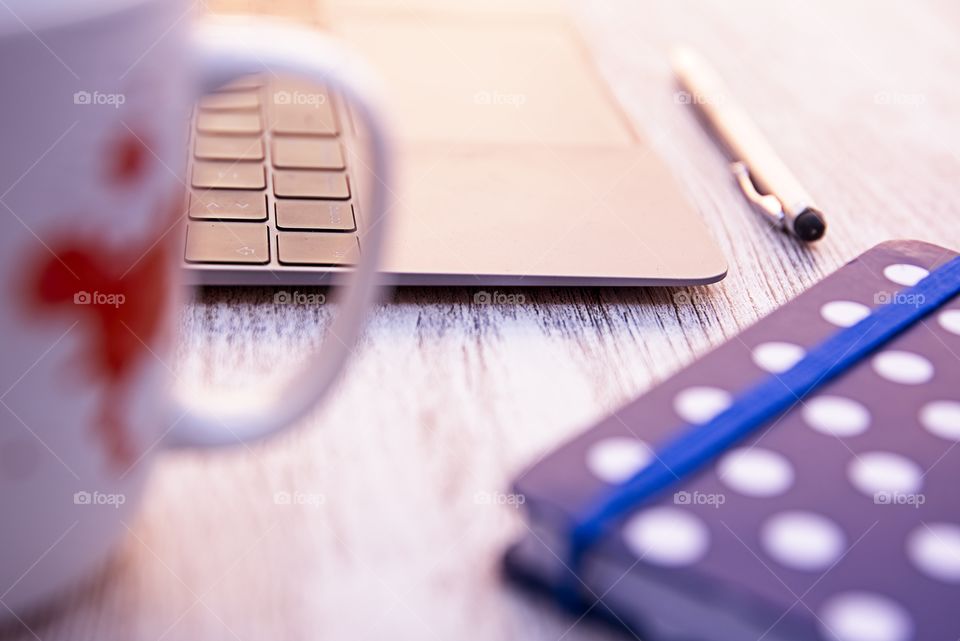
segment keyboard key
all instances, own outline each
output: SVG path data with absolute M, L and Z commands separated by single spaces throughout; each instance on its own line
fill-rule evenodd
M 338 172 L 295 170 L 277 170 L 273 172 L 274 192 L 277 197 L 327 199 L 346 200 L 351 196 L 346 174 Z
M 185 258 L 187 262 L 208 263 L 268 264 L 269 260 L 269 229 L 262 224 L 244 223 L 195 222 L 188 225 Z
M 258 163 L 230 162 L 196 161 L 193 166 L 192 179 L 192 185 L 196 188 L 231 189 L 264 189 L 266 185 L 264 167 Z
M 352 231 L 356 229 L 353 206 L 349 203 L 330 201 L 312 201 L 278 200 L 275 206 L 276 210 L 276 223 L 278 228 L 300 230 L 335 231 Z
M 279 134 L 293 134 L 334 136 L 339 132 L 333 112 L 328 101 L 315 105 L 287 104 L 276 104 L 278 94 L 282 96 L 282 92 L 275 92 L 274 97 L 275 103 L 271 115 L 272 131 Z
M 251 191 L 209 190 L 202 192 L 193 192 L 190 197 L 189 215 L 191 219 L 238 220 L 263 221 L 267 220 L 267 212 L 266 197 L 264 193 Z
M 207 95 L 200 99 L 199 105 L 201 110 L 210 111 L 219 111 L 252 110 L 258 109 L 260 102 L 259 94 L 255 92 L 227 91 Z
M 336 139 L 313 138 L 297 138 L 275 137 L 272 142 L 272 161 L 274 166 L 280 168 L 309 169 L 329 169 L 333 170 L 345 168 L 344 157 L 340 144 Z
M 198 134 L 195 143 L 195 157 L 200 159 L 217 160 L 264 160 L 264 146 L 262 141 L 259 137 L 251 136 L 214 136 Z
M 360 252 L 358 241 L 355 235 L 349 234 L 301 233 L 277 232 L 278 244 L 278 259 L 281 264 L 301 265 L 350 266 L 357 262 Z
M 258 112 L 208 112 L 202 111 L 197 114 L 196 121 L 197 130 L 204 133 L 225 134 L 259 134 L 261 130 L 261 120 Z

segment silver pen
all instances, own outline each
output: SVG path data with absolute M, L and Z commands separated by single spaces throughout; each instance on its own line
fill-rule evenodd
M 698 53 L 688 47 L 677 47 L 671 54 L 672 67 L 681 85 L 689 94 L 689 100 L 702 114 L 734 160 L 731 168 L 740 188 L 753 207 L 777 226 L 806 242 L 818 241 L 826 232 L 826 223 L 824 217 L 800 182 L 786 166 L 744 110 L 733 100 L 721 78 Z

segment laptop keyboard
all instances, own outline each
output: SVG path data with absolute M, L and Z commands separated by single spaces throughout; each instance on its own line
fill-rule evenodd
M 188 215 L 184 259 L 188 267 L 233 265 L 249 269 L 267 270 L 285 266 L 345 267 L 355 264 L 360 251 L 350 174 L 342 134 L 343 128 L 333 98 L 321 88 L 249 78 L 202 99 L 197 106 L 193 126 Z

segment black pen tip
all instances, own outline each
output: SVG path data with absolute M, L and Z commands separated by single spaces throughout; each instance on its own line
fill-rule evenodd
M 796 217 L 793 224 L 794 231 L 799 238 L 806 242 L 811 242 L 819 240 L 824 236 L 826 229 L 826 224 L 821 214 L 813 209 L 807 208 Z

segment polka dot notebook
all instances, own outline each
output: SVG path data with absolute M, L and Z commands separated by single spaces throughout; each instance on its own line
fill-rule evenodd
M 710 421 L 758 381 L 777 380 L 822 342 L 888 304 L 923 306 L 912 287 L 958 254 L 930 244 L 898 240 L 875 247 L 722 346 L 533 465 L 515 480 L 515 491 L 525 496 L 527 535 L 507 553 L 506 566 L 511 577 L 554 594 L 565 605 L 602 616 L 646 641 L 956 641 L 960 636 L 960 299 L 953 297 L 839 376 L 793 403 L 793 407 L 639 506 L 618 516 L 580 557 L 571 548 L 571 525 L 605 493 L 635 477 L 663 452 L 661 446 L 682 431 Z

